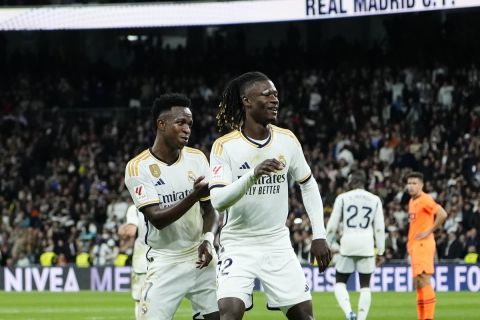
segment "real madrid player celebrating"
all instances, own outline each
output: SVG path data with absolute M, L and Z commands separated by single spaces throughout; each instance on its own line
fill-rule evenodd
M 146 244 L 150 247 L 147 253 L 148 269 L 141 295 L 138 319 L 148 319 L 163 320 L 172 319 L 184 296 L 192 302 L 193 319 L 219 319 L 216 297 L 216 284 L 215 277 L 216 255 L 213 249 L 213 236 L 211 232 L 215 219 L 215 212 L 209 200 L 208 183 L 205 178 L 208 174 L 208 162 L 204 154 L 199 150 L 186 147 L 191 131 L 193 121 L 190 109 L 190 101 L 186 96 L 179 94 L 165 94 L 156 99 L 152 108 L 152 114 L 156 136 L 154 145 L 128 162 L 125 174 L 125 182 L 137 207 L 145 215 L 147 226 Z
M 289 319 L 313 319 L 311 296 L 303 271 L 290 242 L 289 231 L 285 224 L 288 212 L 288 187 L 287 174 L 300 184 L 304 204 L 313 227 L 312 257 L 316 257 L 321 273 L 326 269 L 331 259 L 331 253 L 325 241 L 326 236 L 323 218 L 323 207 L 317 184 L 305 159 L 300 143 L 292 132 L 272 125 L 276 120 L 279 107 L 278 93 L 272 81 L 265 75 L 259 72 L 248 72 L 232 80 L 224 91 L 217 116 L 217 120 L 221 131 L 231 131 L 215 141 L 211 151 L 211 175 L 210 188 L 212 204 L 217 210 L 226 212 L 220 238 L 220 259 L 217 275 L 218 288 L 217 293 L 221 319 L 241 319 L 246 309 L 252 306 L 252 293 L 255 278 L 259 278 L 268 299 L 268 307 L 282 310 Z

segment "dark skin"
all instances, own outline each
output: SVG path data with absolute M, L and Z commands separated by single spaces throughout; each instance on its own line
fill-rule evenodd
M 192 114 L 189 108 L 178 106 L 174 106 L 167 112 L 162 112 L 157 120 L 157 131 L 156 138 L 151 150 L 160 159 L 168 165 L 172 165 L 179 159 L 181 150 L 187 145 L 193 123 Z M 199 201 L 203 214 L 203 233 L 207 232 L 212 229 L 215 219 L 215 211 L 210 201 L 201 201 L 199 200 L 209 196 L 208 183 L 202 175 L 196 179 L 193 185 L 193 191 L 186 197 L 172 206 L 165 208 L 161 208 L 157 205 L 153 205 L 142 209 L 142 212 L 145 216 L 156 228 L 160 230 L 168 226 L 176 221 L 184 215 L 193 205 Z M 212 259 L 212 245 L 207 241 L 203 241 L 198 248 L 198 259 L 196 263 L 198 269 L 202 269 L 209 265 Z M 210 314 L 204 315 L 204 318 L 210 320 L 219 320 L 219 312 L 215 312 Z
M 359 273 L 359 277 L 360 285 L 361 288 L 369 288 L 370 284 L 370 282 L 371 274 L 367 274 Z M 336 273 L 336 282 L 344 283 L 348 283 L 347 282 L 351 274 L 350 273 L 348 274 L 337 272 Z
M 261 140 L 267 139 L 270 133 L 269 124 L 276 122 L 279 107 L 278 92 L 272 81 L 257 81 L 251 86 L 245 89 L 244 95 L 241 97 L 245 112 L 245 119 L 242 129 L 245 134 L 252 139 Z M 218 303 L 222 319 L 235 320 L 242 319 L 245 309 L 245 304 L 241 299 L 229 297 L 220 299 Z M 317 260 L 320 272 L 325 271 L 329 264 L 332 257 L 331 252 L 327 244 L 325 239 L 314 239 L 311 245 L 311 256 Z M 305 301 L 291 307 L 287 312 L 287 318 L 293 320 L 298 320 L 313 319 L 312 301 Z M 263 175 L 269 175 L 283 169 L 284 165 L 278 159 L 266 159 L 255 167 L 254 171 L 254 175 L 258 178 Z

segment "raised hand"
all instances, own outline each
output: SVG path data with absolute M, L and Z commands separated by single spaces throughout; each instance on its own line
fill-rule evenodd
M 209 194 L 208 181 L 206 181 L 204 176 L 200 176 L 195 180 L 193 188 L 193 192 L 197 194 L 199 198 L 204 198 L 208 196 L 209 196 Z

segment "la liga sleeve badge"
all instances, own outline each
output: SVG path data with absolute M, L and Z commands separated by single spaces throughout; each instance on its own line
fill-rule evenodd
M 139 201 L 143 200 L 147 198 L 147 194 L 145 188 L 146 187 L 142 184 L 140 184 L 134 187 L 134 194 L 137 200 Z

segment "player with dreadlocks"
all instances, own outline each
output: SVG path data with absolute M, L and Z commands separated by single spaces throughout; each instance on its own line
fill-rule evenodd
M 227 86 L 223 94 L 217 118 L 221 132 L 230 132 L 214 141 L 211 152 L 211 178 L 210 187 L 212 204 L 217 210 L 226 212 L 220 239 L 220 259 L 217 274 L 218 283 L 217 296 L 221 319 L 241 319 L 246 309 L 253 305 L 252 294 L 255 278 L 259 278 L 265 290 L 269 308 L 281 309 L 289 319 L 313 319 L 311 296 L 303 271 L 290 243 L 289 231 L 285 224 L 288 212 L 288 174 L 300 185 L 304 204 L 312 224 L 313 236 L 310 255 L 318 261 L 320 273 L 326 269 L 331 259 L 331 253 L 325 241 L 326 236 L 323 218 L 323 206 L 318 187 L 304 156 L 300 143 L 291 131 L 275 126 L 279 107 L 278 92 L 273 83 L 265 74 L 258 72 L 248 72 L 232 80 Z
M 217 122 L 220 132 L 225 133 L 234 130 L 239 130 L 241 125 L 245 120 L 245 112 L 242 100 L 246 98 L 242 93 L 248 87 L 257 81 L 270 81 L 270 79 L 264 74 L 260 72 L 248 72 L 232 80 L 225 89 L 222 96 L 222 101 L 220 102 L 219 109 L 217 116 Z

